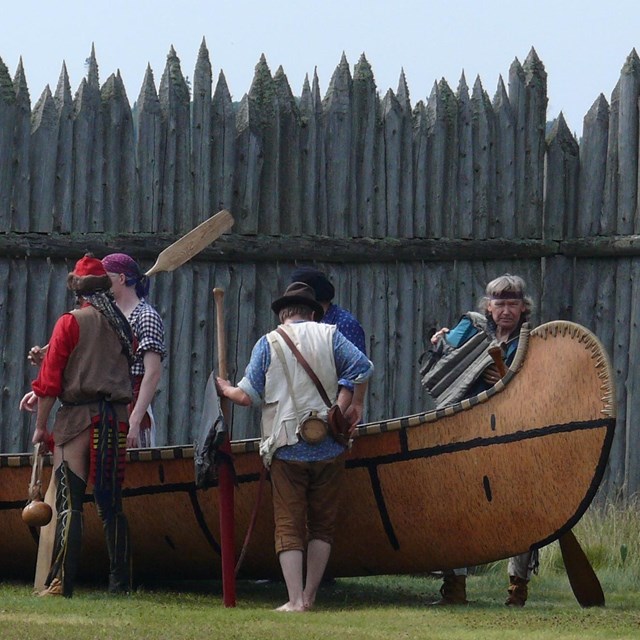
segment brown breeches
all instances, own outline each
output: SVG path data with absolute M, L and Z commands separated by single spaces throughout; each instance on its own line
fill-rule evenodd
M 284 461 L 274 458 L 270 468 L 275 522 L 275 549 L 277 554 L 291 550 L 304 550 L 308 540 L 320 540 L 332 545 L 339 508 L 339 499 L 344 471 L 344 455 L 330 460 L 315 462 L 300 462 Z

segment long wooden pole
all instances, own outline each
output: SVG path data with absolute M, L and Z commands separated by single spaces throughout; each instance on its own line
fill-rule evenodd
M 48 504 L 52 510 L 52 517 L 50 522 L 45 526 L 40 528 L 34 581 L 34 590 L 39 592 L 45 588 L 45 582 L 51 566 L 57 521 L 56 496 L 57 484 L 53 467 L 52 466 L 48 487 L 44 497 L 44 502 Z
M 221 453 L 225 454 L 218 471 L 219 493 L 220 534 L 222 562 L 223 603 L 225 607 L 236 607 L 235 560 L 234 486 L 233 472 L 230 461 L 231 457 L 231 450 L 228 430 L 219 448 Z M 224 290 L 214 287 L 213 292 L 216 308 L 217 347 L 218 351 L 218 375 L 224 379 L 228 378 L 226 354 L 226 338 L 224 326 Z M 221 410 L 225 423 L 229 428 L 231 417 L 231 404 L 228 398 L 220 397 Z

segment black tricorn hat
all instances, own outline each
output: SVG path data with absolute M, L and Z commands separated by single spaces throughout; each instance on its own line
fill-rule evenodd
M 284 307 L 295 305 L 303 305 L 313 310 L 314 314 L 314 320 L 320 321 L 324 314 L 324 309 L 316 299 L 313 288 L 307 284 L 300 282 L 294 282 L 289 285 L 282 296 L 272 302 L 271 308 L 277 316 Z
M 316 299 L 321 302 L 330 302 L 335 297 L 335 291 L 334 287 L 323 272 L 315 268 L 306 266 L 302 266 L 294 270 L 291 275 L 291 282 L 302 282 L 311 286 L 314 290 Z

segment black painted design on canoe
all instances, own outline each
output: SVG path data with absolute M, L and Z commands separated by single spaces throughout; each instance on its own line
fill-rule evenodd
M 483 486 L 488 503 L 492 501 L 492 494 L 490 482 L 489 478 L 485 475 L 483 478 Z
M 385 502 L 377 471 L 377 467 L 373 465 L 368 468 L 371 486 L 383 527 L 392 548 L 397 551 L 401 549 L 391 521 L 389 515 Z
M 613 430 L 616 421 L 608 417 L 602 419 L 554 425 L 492 437 L 480 437 L 464 441 L 433 446 L 427 448 L 398 453 L 387 454 L 374 458 L 368 458 L 361 460 L 347 460 L 347 468 L 369 466 L 373 464 L 385 464 L 432 457 L 447 453 L 453 453 L 461 451 L 469 451 L 473 449 L 517 442 L 540 438 L 555 434 L 606 428 Z

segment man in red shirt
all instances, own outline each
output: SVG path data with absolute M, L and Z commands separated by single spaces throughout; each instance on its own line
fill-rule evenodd
M 117 307 L 110 291 L 111 281 L 100 261 L 88 254 L 76 263 L 66 282 L 76 296 L 79 307 L 60 317 L 55 326 L 37 378 L 32 382 L 32 390 L 23 397 L 20 404 L 22 410 L 37 411 L 33 443 L 48 441 L 48 419 L 57 398 L 60 402 L 51 431 L 55 445 L 53 462 L 57 488 L 56 496 L 57 520 L 52 565 L 41 595 L 72 595 L 80 555 L 83 501 L 87 482 L 93 482 L 96 507 L 103 522 L 110 562 L 109 589 L 112 593 L 130 590 L 129 543 L 127 519 L 122 511 L 121 485 L 124 475 L 124 460 L 127 426 L 127 406 L 132 397 L 129 369 L 133 356 L 133 340 L 129 324 Z

